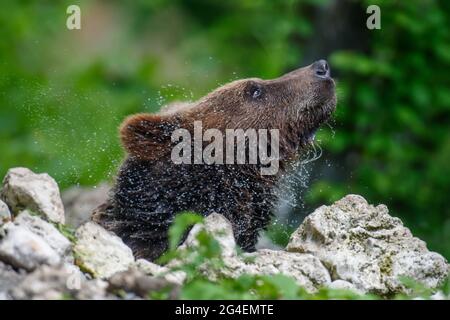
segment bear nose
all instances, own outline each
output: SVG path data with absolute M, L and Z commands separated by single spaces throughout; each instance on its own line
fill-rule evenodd
M 312 67 L 315 74 L 317 76 L 321 78 L 329 78 L 330 76 L 330 69 L 328 64 L 326 60 L 321 59 L 313 63 Z

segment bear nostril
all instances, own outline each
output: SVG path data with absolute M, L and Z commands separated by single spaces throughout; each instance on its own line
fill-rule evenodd
M 312 66 L 315 74 L 316 75 L 322 78 L 326 78 L 330 77 L 330 69 L 328 64 L 327 61 L 322 59 L 315 62 L 314 62 Z

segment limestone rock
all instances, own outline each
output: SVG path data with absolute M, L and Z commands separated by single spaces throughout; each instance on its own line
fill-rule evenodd
M 11 223 L 8 223 L 1 228 L 2 238 L 0 241 L 0 260 L 10 264 L 15 267 L 31 271 L 43 264 L 52 265 L 60 264 L 61 259 L 57 252 L 41 237 L 37 235 L 25 227 L 21 226 L 17 226 Z
M 1 192 L 1 197 L 9 206 L 14 214 L 16 214 L 26 208 L 42 215 L 49 220 L 58 223 L 65 223 L 64 211 L 58 187 L 55 181 L 47 173 L 37 174 L 26 168 L 12 168 L 8 171 L 3 181 L 3 188 Z
M 336 280 L 334 281 L 328 285 L 329 288 L 334 289 L 345 290 L 349 290 L 356 293 L 361 294 L 362 292 L 357 289 L 353 284 L 347 281 L 341 280 Z
M 224 268 L 220 270 L 211 270 L 206 267 L 199 270 L 210 278 L 215 279 L 219 276 L 238 277 L 243 274 L 266 275 L 282 274 L 293 277 L 297 283 L 310 291 L 314 291 L 319 287 L 331 283 L 330 275 L 327 270 L 317 258 L 309 254 L 302 254 L 264 249 L 249 254 L 237 255 L 236 246 L 230 222 L 220 214 L 212 214 L 206 217 L 203 224 L 195 225 L 192 229 L 185 242 L 179 249 L 183 250 L 188 247 L 196 246 L 196 236 L 200 230 L 204 229 L 216 238 L 222 250 L 222 256 Z M 169 262 L 169 268 L 178 265 L 181 261 Z
M 186 278 L 186 274 L 182 271 L 172 271 L 168 268 L 164 266 L 161 266 L 151 262 L 144 259 L 138 259 L 135 264 L 134 267 L 142 272 L 147 275 L 155 276 L 163 278 L 168 281 L 180 285 L 184 282 Z
M 62 199 L 65 209 L 66 225 L 76 228 L 82 224 L 90 220 L 93 210 L 107 200 L 110 187 L 107 183 L 102 183 L 94 187 L 81 187 L 75 186 L 65 190 L 62 194 Z
M 10 294 L 9 296 L 8 291 L 17 286 L 23 279 L 26 275 L 26 273 L 22 271 L 18 271 L 9 265 L 7 265 L 0 261 L 0 300 L 5 299 L 11 299 Z
M 315 291 L 319 287 L 325 286 L 331 283 L 331 279 L 327 269 L 323 265 L 319 259 L 309 254 L 292 253 L 283 251 L 276 251 L 267 249 L 263 249 L 250 254 L 244 255 L 248 258 L 254 258 L 254 260 L 250 259 L 250 263 L 246 263 L 244 267 L 240 272 L 241 273 L 260 275 L 268 275 L 283 274 L 294 278 L 298 285 L 299 285 L 311 292 Z
M 64 264 L 56 266 L 44 266 L 29 274 L 19 285 L 8 292 L 13 299 L 24 299 L 49 300 L 72 299 L 110 299 L 114 297 L 106 293 L 107 282 L 97 279 L 87 281 L 84 275 L 75 266 Z
M 182 246 L 180 246 L 180 249 L 191 246 L 197 246 L 197 240 L 196 238 L 199 232 L 204 229 L 208 232 L 214 236 L 215 240 L 217 240 L 222 250 L 222 257 L 233 256 L 236 254 L 236 245 L 233 232 L 231 223 L 223 216 L 221 214 L 213 213 L 204 219 L 204 223 L 194 225 Z
M 49 246 L 53 249 L 62 257 L 66 256 L 70 253 L 71 247 L 71 242 L 65 237 L 51 224 L 45 221 L 39 217 L 31 214 L 27 211 L 23 211 L 18 215 L 14 221 L 14 224 L 18 226 L 22 226 L 39 236 L 46 241 Z
M 109 282 L 108 291 L 112 293 L 119 290 L 123 290 L 143 298 L 148 298 L 151 293 L 155 291 L 167 290 L 170 291 L 169 295 L 169 299 L 176 299 L 179 291 L 179 285 L 162 278 L 154 276 L 149 276 L 135 268 L 130 268 L 129 270 L 120 272 L 113 275 L 108 281 Z
M 11 221 L 11 215 L 10 211 L 8 207 L 4 202 L 0 200 L 0 225 L 1 225 L 7 222 Z
M 77 241 L 74 248 L 77 264 L 84 270 L 90 273 L 95 277 L 105 279 L 118 272 L 127 270 L 134 262 L 134 258 L 131 249 L 125 245 L 121 239 L 112 233 L 106 230 L 94 222 L 87 222 L 78 228 L 76 232 Z
M 408 228 L 404 227 L 400 219 L 390 216 L 386 206 L 380 205 L 376 207 L 369 205 L 365 199 L 356 195 L 349 195 L 330 206 L 322 206 L 307 217 L 298 229 L 293 234 L 287 247 L 289 252 L 309 253 L 319 258 L 330 271 L 333 280 L 341 279 L 352 283 L 358 290 L 385 295 L 397 293 L 408 293 L 401 283 L 399 277 L 408 277 L 420 282 L 430 288 L 435 288 L 448 276 L 449 270 L 446 260 L 439 254 L 428 251 L 424 242 L 413 236 Z

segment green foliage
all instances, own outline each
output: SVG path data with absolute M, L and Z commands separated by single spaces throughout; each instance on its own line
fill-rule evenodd
M 271 224 L 270 224 L 268 228 L 265 232 L 266 236 L 275 244 L 283 247 L 287 245 L 289 241 L 291 235 L 295 230 L 296 228 L 292 226 L 287 226 L 280 223 L 275 219 L 274 220 Z
M 172 271 L 182 271 L 186 273 L 187 279 L 180 291 L 180 299 L 269 299 L 293 299 L 326 300 L 332 299 L 345 300 L 369 300 L 386 298 L 370 294 L 361 294 L 348 290 L 342 289 L 320 288 L 316 293 L 309 293 L 297 284 L 293 278 L 282 274 L 269 275 L 252 275 L 244 274 L 236 278 L 231 278 L 224 275 L 223 271 L 226 267 L 222 260 L 220 246 L 212 234 L 203 230 L 197 233 L 197 244 L 181 249 L 172 248 L 163 259 L 166 262 L 173 260 L 177 261 L 176 265 L 171 267 Z M 170 229 L 170 243 L 179 243 L 180 235 L 185 233 L 191 227 L 194 220 L 203 222 L 202 218 L 191 213 L 185 213 L 175 220 Z M 398 299 L 409 299 L 418 297 L 429 300 L 433 292 L 419 283 L 404 277 L 400 279 L 403 285 L 410 290 L 410 295 L 397 295 L 391 298 Z M 168 299 L 170 288 L 166 288 L 158 292 L 152 292 L 150 299 Z M 449 293 L 449 279 L 441 288 L 445 295 Z M 207 278 L 202 270 L 207 270 L 211 274 L 216 274 L 215 279 Z
M 330 7 L 330 0 L 240 1 L 167 0 L 111 1 L 77 1 L 82 10 L 82 30 L 70 31 L 65 28 L 66 10 L 71 1 L 24 1 L 4 0 L 0 12 L 0 163 L 0 177 L 12 166 L 23 166 L 52 175 L 63 188 L 76 184 L 91 185 L 113 177 L 124 154 L 119 144 L 117 128 L 126 115 L 137 112 L 156 111 L 160 105 L 173 100 L 195 100 L 220 84 L 234 79 L 248 77 L 275 77 L 302 64 L 312 62 L 305 59 L 311 40 L 318 34 L 316 14 Z M 353 30 L 363 30 L 365 46 L 360 50 L 346 48 L 334 50 L 328 58 L 337 81 L 339 101 L 332 130 L 325 128 L 317 134 L 330 168 L 313 180 L 306 194 L 307 208 L 328 204 L 348 193 L 360 193 L 372 203 L 384 203 L 411 228 L 414 234 L 424 239 L 431 249 L 450 257 L 450 208 L 447 197 L 450 192 L 450 134 L 448 129 L 450 118 L 449 68 L 450 60 L 450 2 L 443 0 L 379 1 L 348 1 L 357 7 L 361 24 L 351 21 Z M 370 31 L 365 29 L 366 6 L 377 3 L 381 9 L 381 30 Z M 280 228 L 271 234 L 280 243 L 286 242 L 285 231 Z M 350 35 L 341 34 L 338 42 Z M 359 43 L 353 43 L 350 48 L 359 47 Z
M 167 254 L 163 257 L 162 261 L 167 262 L 173 260 L 178 261 L 172 271 L 182 271 L 186 273 L 187 279 L 180 292 L 180 299 L 330 299 L 366 299 L 373 297 L 369 295 L 359 295 L 349 291 L 324 288 L 313 294 L 308 293 L 302 288 L 296 284 L 295 280 L 290 277 L 280 274 L 271 276 L 249 275 L 244 274 L 236 278 L 225 277 L 223 271 L 226 267 L 222 260 L 220 247 L 213 235 L 202 229 L 196 235 L 197 244 L 193 246 L 185 247 L 181 250 L 177 250 L 176 246 L 171 248 Z M 184 213 L 179 215 L 169 229 L 169 239 L 171 244 L 178 244 L 181 236 L 191 227 L 193 221 L 202 223 L 203 219 L 199 216 L 191 213 Z M 150 298 L 162 299 L 168 296 L 167 289 L 152 294 Z M 207 270 L 217 275 L 215 282 L 206 277 L 202 270 Z
M 450 135 L 448 130 L 450 117 L 449 68 L 448 43 L 450 43 L 448 2 L 442 1 L 364 1 L 365 5 L 379 3 L 382 14 L 382 30 L 368 32 L 370 50 L 366 53 L 351 51 L 339 51 L 332 54 L 330 63 L 338 72 L 338 89 L 340 96 L 336 120 L 336 139 L 324 139 L 324 149 L 331 151 L 334 158 L 341 159 L 341 165 L 345 168 L 347 177 L 339 181 L 328 181 L 330 189 L 362 194 L 372 203 L 387 203 L 392 214 L 400 216 L 407 226 L 412 228 L 414 234 L 426 240 L 431 249 L 450 257 L 450 208 L 447 204 L 447 195 L 450 191 Z M 316 188 L 310 196 L 310 202 L 316 204 L 335 199 L 325 192 L 321 195 Z
M 74 229 L 64 224 L 59 223 L 55 223 L 54 225 L 62 235 L 66 237 L 70 242 L 74 244 L 77 240 Z
M 260 299 L 269 299 L 274 300 L 278 299 L 323 300 L 335 299 L 342 300 L 364 300 L 381 299 L 373 295 L 364 295 L 358 294 L 349 290 L 338 289 L 322 288 L 316 293 L 309 293 L 295 283 L 293 278 L 280 274 L 269 276 L 243 275 L 235 279 L 227 278 L 220 279 L 217 281 L 211 281 L 207 279 L 199 278 L 189 282 L 182 288 L 181 295 L 181 299 L 226 299 L 230 300 L 243 299 L 249 299 L 253 300 Z
M 216 239 L 202 228 L 196 235 L 197 246 L 192 247 L 188 247 L 181 250 L 177 250 L 180 241 L 193 224 L 203 223 L 203 217 L 193 213 L 179 213 L 169 229 L 169 249 L 159 260 L 160 263 L 166 263 L 172 260 L 176 260 L 183 261 L 183 265 L 172 268 L 175 270 L 181 270 L 186 273 L 187 279 L 194 279 L 198 277 L 202 277 L 201 268 L 207 268 L 211 270 L 220 270 L 223 266 L 221 255 L 221 249 Z
M 420 297 L 425 299 L 430 297 L 431 296 L 433 292 L 422 284 L 418 282 L 413 279 L 406 277 L 400 277 L 400 281 L 403 285 L 405 287 L 411 292 L 410 295 L 408 295 L 400 294 L 395 296 L 395 299 L 402 300 L 407 299 L 416 298 Z
M 203 221 L 203 218 L 199 215 L 192 213 L 182 213 L 177 215 L 176 216 L 174 222 L 169 230 L 169 240 L 170 238 L 169 247 L 170 250 L 175 250 L 179 244 L 181 240 L 187 229 L 195 224 Z

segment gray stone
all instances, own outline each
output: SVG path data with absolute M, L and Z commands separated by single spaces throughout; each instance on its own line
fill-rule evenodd
M 262 249 L 278 250 L 282 250 L 283 248 L 283 247 L 279 245 L 274 243 L 265 233 L 261 234 L 255 247 L 257 250 Z
M 135 268 L 130 268 L 129 270 L 120 272 L 113 275 L 108 281 L 109 282 L 108 291 L 112 293 L 119 291 L 123 291 L 131 293 L 143 298 L 149 298 L 149 295 L 153 292 L 159 292 L 163 290 L 169 290 L 169 299 L 175 299 L 178 297 L 179 289 L 179 285 L 160 277 L 150 276 Z
M 250 259 L 250 262 L 245 264 L 244 268 L 240 269 L 237 275 L 243 274 L 266 275 L 270 275 L 283 274 L 291 277 L 301 286 L 309 292 L 313 292 L 320 287 L 329 285 L 331 281 L 330 275 L 319 259 L 309 254 L 303 254 L 263 249 L 250 254 L 244 254 L 248 258 L 254 258 L 254 260 Z
M 182 271 L 172 271 L 167 267 L 156 264 L 148 261 L 144 259 L 138 259 L 135 264 L 134 267 L 142 272 L 147 275 L 156 276 L 164 279 L 172 283 L 178 284 L 182 285 L 186 278 L 186 274 Z
M 369 205 L 365 199 L 356 195 L 349 195 L 330 206 L 323 206 L 317 209 L 307 217 L 298 229 L 292 235 L 286 250 L 292 252 L 309 253 L 319 258 L 330 271 L 333 280 L 344 280 L 351 283 L 360 291 L 381 294 L 407 293 L 406 288 L 401 284 L 400 277 L 407 277 L 419 282 L 430 288 L 435 288 L 444 281 L 449 272 L 446 260 L 439 254 L 428 251 L 424 242 L 412 236 L 410 230 L 404 227 L 400 219 L 389 216 L 387 206 L 381 205 L 376 207 Z
M 11 215 L 10 211 L 8 207 L 4 202 L 0 200 L 0 226 L 5 223 L 11 221 Z
M 233 232 L 231 223 L 223 216 L 217 213 L 213 213 L 204 219 L 204 223 L 194 225 L 184 243 L 180 246 L 180 250 L 186 247 L 197 246 L 197 236 L 200 231 L 204 229 L 208 232 L 214 236 L 215 240 L 217 240 L 222 250 L 222 257 L 233 256 L 236 254 L 236 245 Z
M 125 245 L 121 239 L 112 233 L 106 230 L 94 222 L 87 222 L 78 228 L 76 232 L 77 241 L 74 247 L 74 251 L 77 263 L 83 270 L 87 271 L 97 278 L 106 279 L 118 272 L 127 270 L 134 262 L 134 258 L 131 249 Z
M 444 292 L 440 291 L 439 291 L 435 293 L 429 298 L 432 300 L 450 300 L 450 295 L 446 295 Z
M 108 284 L 104 281 L 96 279 L 88 281 L 82 273 L 75 266 L 64 264 L 56 266 L 44 266 L 31 273 L 17 286 L 11 289 L 9 293 L 13 299 L 30 300 L 30 299 L 39 300 L 83 299 L 111 299 L 116 297 L 107 294 L 106 289 Z
M 347 281 L 341 280 L 336 280 L 334 281 L 328 285 L 329 288 L 334 289 L 345 290 L 349 290 L 353 292 L 358 294 L 362 294 L 362 292 L 357 289 L 353 284 Z
M 75 186 L 65 190 L 62 194 L 62 199 L 65 209 L 66 225 L 76 228 L 82 224 L 90 220 L 93 210 L 107 200 L 110 187 L 107 183 L 102 183 L 95 187 L 81 187 Z
M 3 295 L 3 297 L 0 297 L 0 300 L 10 299 L 13 298 L 9 296 L 8 291 L 13 288 L 17 286 L 24 278 L 27 274 L 22 270 L 18 271 L 13 269 L 10 265 L 7 265 L 0 261 L 0 295 Z
M 3 226 L 1 232 L 4 235 L 0 241 L 0 260 L 1 260 L 15 267 L 31 271 L 43 264 L 55 265 L 60 263 L 61 259 L 57 252 L 41 237 L 37 235 L 25 227 L 21 226 L 17 226 L 11 223 L 8 223 Z
M 1 197 L 8 205 L 15 215 L 24 209 L 29 209 L 41 215 L 51 221 L 58 223 L 65 223 L 64 211 L 58 187 L 55 181 L 47 173 L 37 174 L 26 168 L 19 168 L 9 169 L 3 181 L 3 188 L 1 192 Z
M 71 242 L 65 237 L 51 224 L 45 221 L 39 217 L 31 214 L 27 211 L 23 211 L 18 215 L 14 221 L 14 224 L 18 226 L 22 226 L 39 236 L 46 241 L 49 246 L 53 249 L 62 257 L 66 256 L 71 253 Z
M 217 214 L 212 214 L 206 217 L 203 224 L 198 224 L 193 227 L 184 244 L 178 250 L 184 250 L 190 247 L 195 247 L 197 244 L 196 236 L 200 230 L 205 230 L 216 238 L 222 250 L 222 256 L 224 268 L 217 270 L 213 270 L 207 266 L 201 267 L 199 271 L 203 273 L 212 280 L 216 279 L 223 276 L 236 278 L 243 274 L 264 275 L 269 275 L 282 274 L 292 277 L 296 282 L 307 290 L 311 292 L 322 286 L 331 283 L 330 275 L 327 270 L 317 258 L 309 254 L 302 254 L 271 250 L 259 250 L 253 253 L 248 254 L 238 255 L 231 225 L 229 221 L 221 215 Z M 168 265 L 169 268 L 173 268 L 184 262 L 180 261 L 171 261 Z

